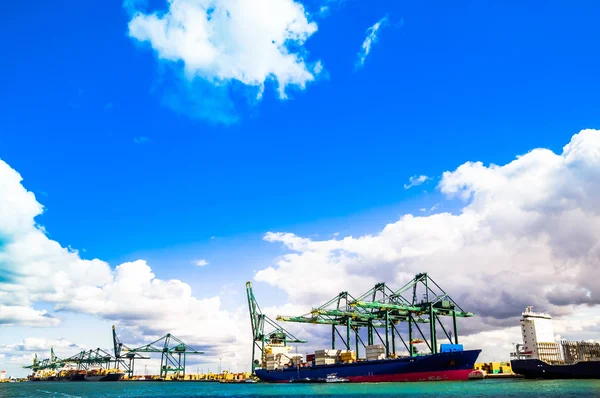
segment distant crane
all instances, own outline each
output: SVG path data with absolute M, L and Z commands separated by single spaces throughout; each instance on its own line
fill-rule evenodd
M 204 352 L 195 350 L 178 338 L 169 333 L 164 336 L 148 344 L 135 348 L 130 348 L 123 345 L 119 347 L 126 356 L 135 355 L 142 353 L 161 353 L 160 378 L 167 378 L 169 373 L 173 373 L 176 378 L 185 378 L 186 355 L 204 354 Z

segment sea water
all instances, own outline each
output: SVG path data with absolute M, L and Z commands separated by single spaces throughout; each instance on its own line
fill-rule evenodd
M 534 380 L 513 379 L 509 380 L 488 380 L 457 382 L 395 383 L 333 384 L 234 384 L 175 382 L 37 382 L 15 383 L 0 383 L 0 398 L 25 397 L 80 397 L 109 398 L 124 397 L 128 398 L 139 397 L 239 397 L 246 396 L 269 397 L 306 397 L 321 396 L 346 398 L 362 396 L 379 397 L 460 397 L 464 398 L 477 397 L 600 397 L 600 380 Z

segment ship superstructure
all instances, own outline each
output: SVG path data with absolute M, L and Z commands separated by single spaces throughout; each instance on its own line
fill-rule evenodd
M 548 362 L 561 361 L 560 345 L 555 341 L 552 320 L 550 315 L 545 313 L 534 312 L 532 306 L 528 306 L 523 313 L 520 321 L 523 343 L 521 352 L 524 357 L 531 359 L 538 359 Z

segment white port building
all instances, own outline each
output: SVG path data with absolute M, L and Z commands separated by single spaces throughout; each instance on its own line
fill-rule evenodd
M 523 348 L 521 353 L 529 358 L 542 360 L 548 362 L 556 362 L 561 360 L 560 347 L 554 338 L 554 334 L 551 316 L 549 314 L 533 312 L 533 307 L 528 306 L 522 314 L 522 318 L 520 322 L 523 341 Z

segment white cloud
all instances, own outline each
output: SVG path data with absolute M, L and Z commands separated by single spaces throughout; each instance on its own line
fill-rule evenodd
M 220 297 L 196 298 L 189 285 L 179 280 L 163 280 L 156 278 L 149 265 L 143 260 L 124 263 L 113 269 L 105 262 L 98 259 L 88 260 L 82 259 L 77 251 L 62 247 L 59 243 L 48 238 L 41 227 L 36 225 L 35 218 L 44 210 L 33 194 L 23 187 L 20 175 L 0 159 L 0 276 L 0 327 L 9 325 L 28 326 L 56 326 L 60 321 L 51 314 L 35 307 L 42 302 L 52 305 L 54 309 L 90 314 L 116 322 L 139 342 L 158 337 L 170 332 L 192 344 L 200 345 L 210 355 L 218 355 L 226 359 L 237 358 L 248 354 L 241 348 L 249 345 L 244 339 L 248 330 L 240 329 L 239 318 L 245 320 L 247 316 L 222 310 Z
M 0 305 L 0 326 L 9 326 L 16 325 L 38 327 L 44 327 L 57 326 L 60 322 L 58 319 L 54 318 L 44 310 L 36 310 L 27 306 L 11 305 Z
M 600 276 L 600 176 L 600 131 L 584 130 L 574 136 L 559 155 L 545 149 L 536 149 L 503 166 L 493 165 L 487 167 L 478 162 L 468 162 L 444 174 L 438 188 L 448 198 L 459 197 L 466 202 L 457 214 L 441 213 L 418 217 L 408 214 L 374 234 L 340 239 L 314 240 L 289 233 L 266 233 L 264 240 L 283 244 L 289 251 L 272 265 L 256 273 L 255 279 L 283 289 L 294 304 L 319 305 L 343 290 L 358 295 L 382 281 L 399 287 L 416 273 L 426 271 L 463 307 L 476 313 L 478 317 L 466 320 L 460 325 L 464 335 L 516 326 L 523 307 L 529 304 L 558 316 L 567 316 L 583 304 L 590 305 L 600 303 L 600 287 L 596 282 Z
M 409 189 L 413 187 L 418 186 L 430 179 L 430 178 L 424 175 L 419 175 L 421 176 L 413 176 L 409 178 L 409 184 L 404 184 L 404 189 Z
M 85 346 L 82 346 L 67 340 L 63 338 L 55 340 L 50 340 L 42 338 L 25 338 L 21 343 L 13 344 L 4 344 L 0 345 L 0 352 L 7 354 L 24 353 L 22 352 L 33 353 L 38 352 L 43 355 L 50 351 L 50 348 L 54 348 L 56 352 L 60 350 L 62 354 L 66 354 L 66 352 L 75 353 L 86 348 Z
M 319 9 L 318 14 L 320 17 L 324 17 L 327 16 L 330 10 L 330 7 L 328 6 L 321 6 Z
M 509 358 L 508 353 L 515 351 L 515 343 L 522 343 L 521 331 L 518 325 L 513 327 L 503 328 L 475 333 L 461 338 L 459 342 L 464 345 L 466 349 L 482 349 L 482 353 L 478 359 L 478 362 L 491 362 L 508 361 Z
M 378 21 L 372 26 L 366 30 L 367 35 L 358 54 L 358 58 L 357 62 L 355 66 L 359 68 L 363 66 L 367 58 L 370 53 L 372 45 L 377 42 L 379 30 L 388 24 L 388 16 L 386 15 Z
M 195 265 L 199 267 L 203 267 L 208 265 L 210 263 L 207 260 L 203 259 L 196 259 L 198 260 L 194 260 L 194 265 Z
M 266 82 L 272 80 L 277 83 L 280 98 L 286 98 L 286 87 L 292 86 L 302 89 L 313 79 L 321 66 L 319 61 L 312 63 L 306 61 L 305 41 L 318 30 L 316 23 L 310 22 L 302 4 L 292 0 L 268 0 L 260 1 L 234 0 L 168 0 L 168 12 L 147 14 L 140 12 L 135 13 L 129 23 L 129 35 L 138 41 L 150 43 L 160 59 L 183 64 L 187 78 L 191 80 L 197 77 L 207 80 L 217 86 L 235 81 L 256 88 L 259 98 Z

